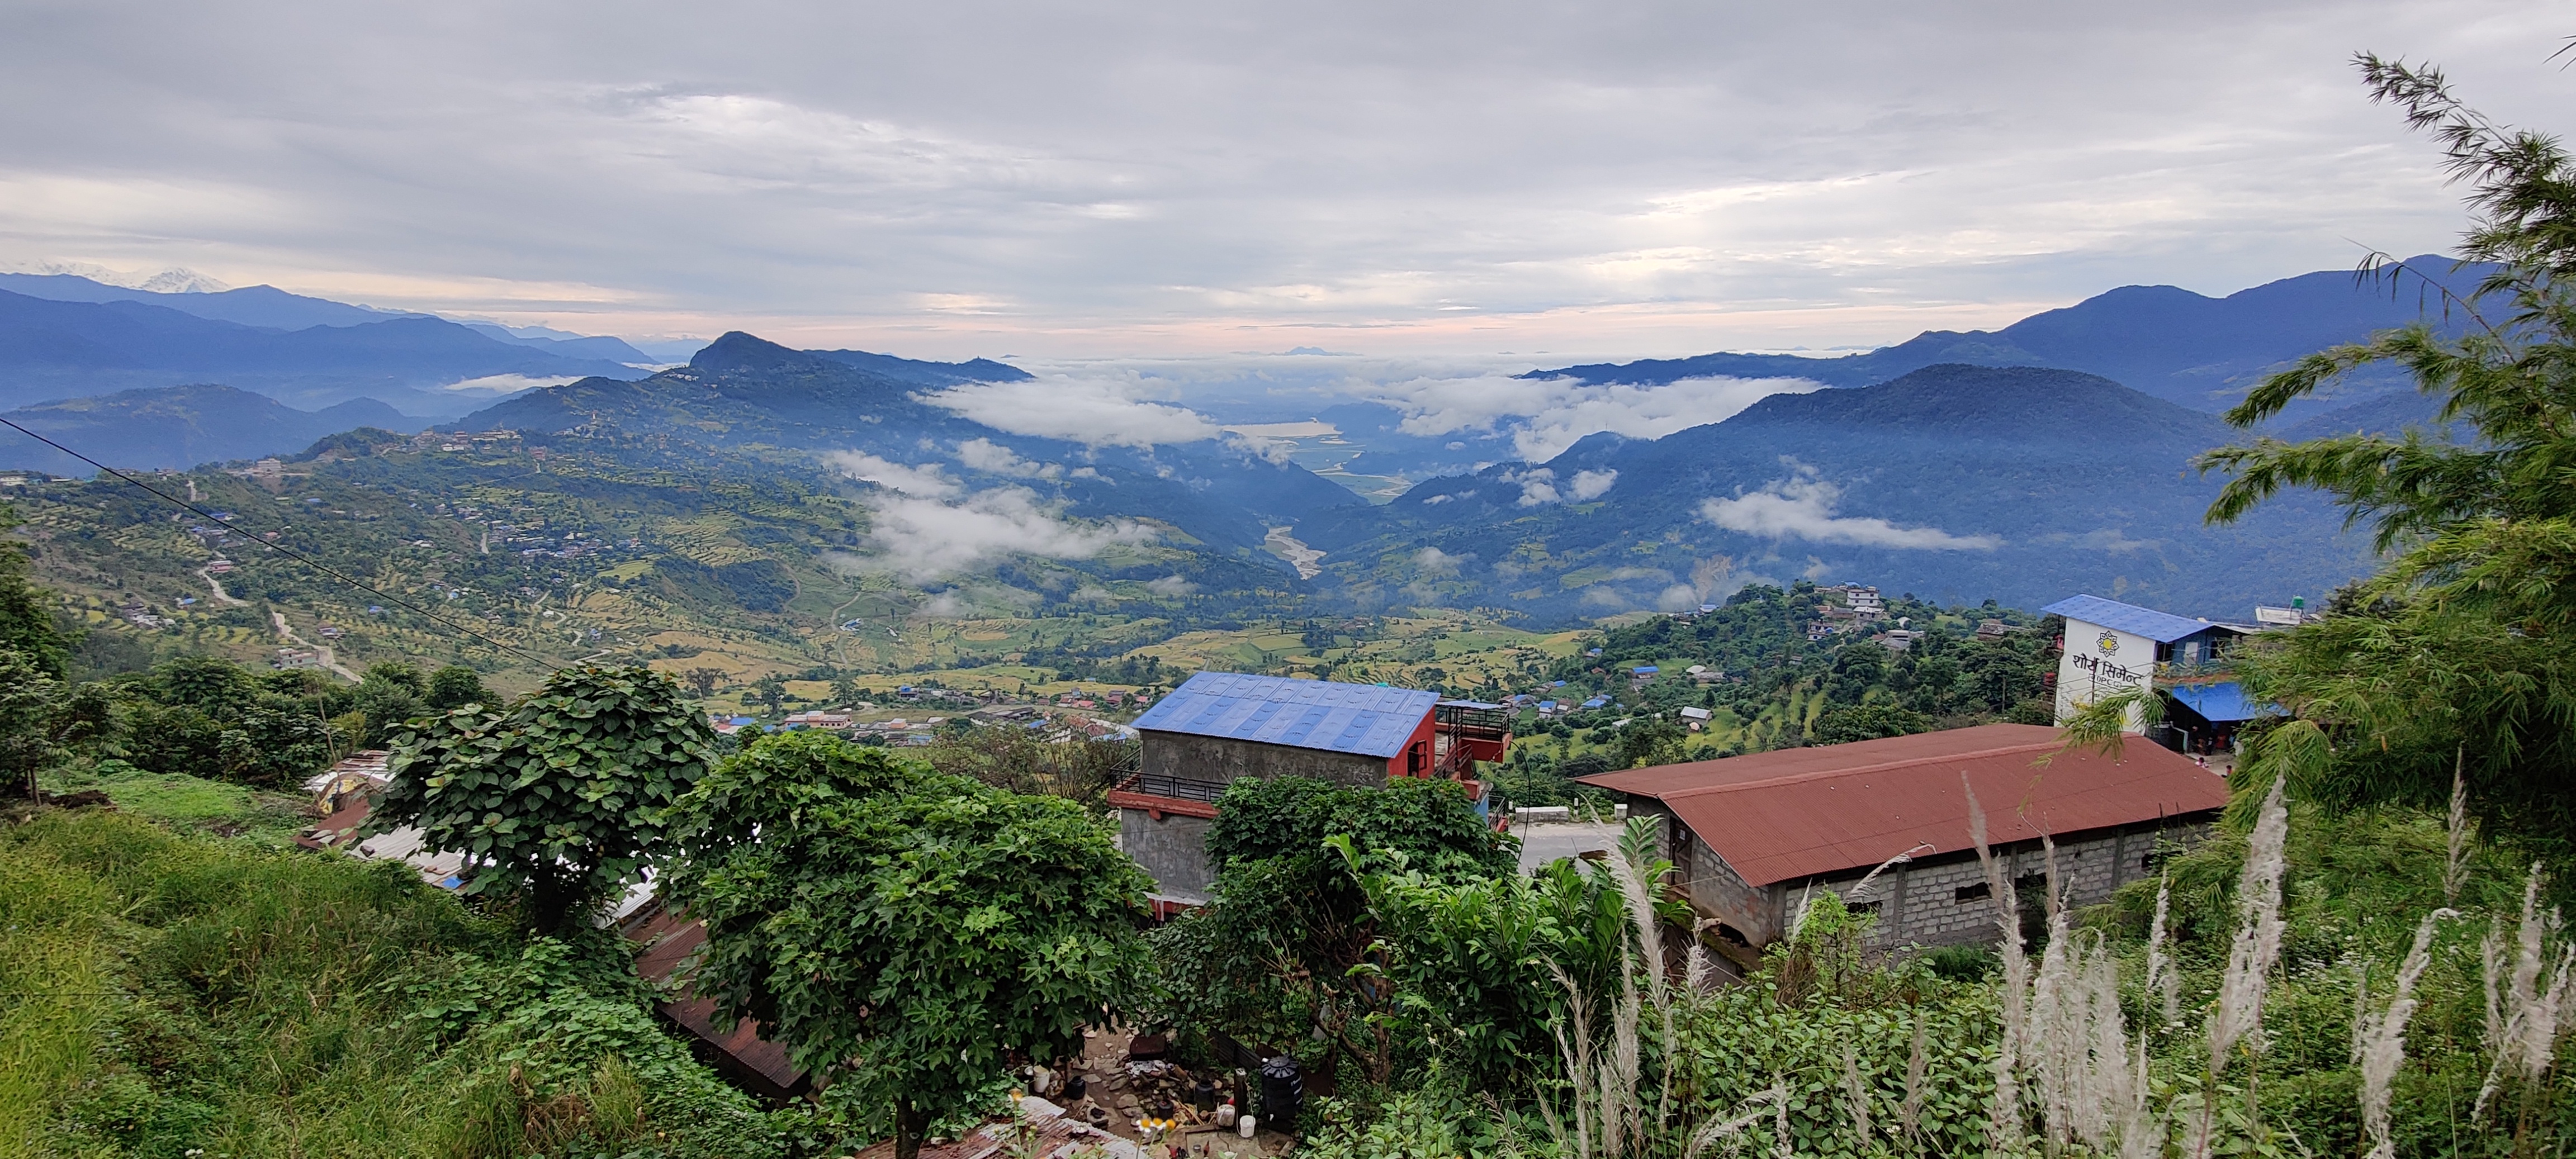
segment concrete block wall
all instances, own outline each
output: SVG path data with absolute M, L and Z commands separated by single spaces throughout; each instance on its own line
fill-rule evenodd
M 1148 734 L 1143 744 L 1142 773 L 1224 784 L 1243 777 L 1305 777 L 1353 787 L 1371 787 L 1384 783 L 1388 760 L 1378 757 L 1159 731 Z
M 1161 895 L 1194 904 L 1207 900 L 1214 875 L 1204 844 L 1213 819 L 1164 812 L 1159 819 L 1145 809 L 1122 808 L 1120 812 L 1120 842 L 1122 850 L 1152 876 Z
M 1794 913 L 1809 889 L 1836 894 L 1855 907 L 1875 906 L 1879 920 L 1870 944 L 1877 949 L 1912 944 L 1932 946 L 1996 941 L 2000 938 L 1995 899 L 1989 896 L 1960 897 L 1989 882 L 1973 852 L 1898 865 L 1881 874 L 1866 897 L 1854 902 L 1850 896 L 1867 872 L 1857 870 L 1812 882 L 1778 884 L 1784 913 Z M 2208 835 L 2206 822 L 2173 826 L 2147 826 L 2079 835 L 2056 846 L 2057 873 L 2068 904 L 2081 907 L 2105 901 L 2120 886 L 2153 874 L 2147 860 L 2160 843 L 2188 847 Z M 2041 904 L 2040 884 L 2047 872 L 2047 855 L 2037 842 L 2025 842 L 1996 852 L 2020 900 Z

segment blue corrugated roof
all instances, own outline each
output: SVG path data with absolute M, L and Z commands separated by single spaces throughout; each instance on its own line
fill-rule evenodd
M 2211 623 L 2174 615 L 2091 595 L 2077 595 L 2042 608 L 2044 614 L 2054 614 L 2144 637 L 2159 643 L 2169 643 L 2211 628 Z
M 1133 722 L 1136 729 L 1191 734 L 1390 758 L 1402 752 L 1408 739 L 1441 698 L 1436 692 L 1379 686 L 1201 671 Z
M 2240 684 L 2231 681 L 2222 683 L 2177 685 L 2165 690 L 2177 700 L 2212 722 L 2233 722 L 2246 720 L 2277 711 L 2268 705 L 2254 705 L 2245 698 Z

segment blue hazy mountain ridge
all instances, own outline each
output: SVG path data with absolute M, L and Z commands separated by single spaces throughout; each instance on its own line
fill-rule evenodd
M 112 467 L 128 470 L 184 469 L 210 463 L 290 454 L 328 435 L 368 426 L 408 433 L 425 426 L 375 399 L 359 399 L 315 411 L 296 410 L 267 397 L 223 385 L 198 384 L 133 390 L 44 403 L 9 411 L 6 418 Z M 94 470 L 79 460 L 11 430 L 0 428 L 0 467 L 38 470 L 62 476 L 87 476 Z
M 2083 590 L 2188 614 L 2245 619 L 2253 603 L 2319 596 L 2368 569 L 2366 548 L 2319 499 L 2294 493 L 2232 527 L 2204 528 L 2201 517 L 2220 482 L 2191 468 L 2192 457 L 2237 435 L 2216 418 L 2078 371 L 1944 364 L 1917 370 L 1881 385 L 1769 397 L 1731 418 L 1648 441 L 1594 434 L 1544 465 L 1508 464 L 1420 484 L 1384 508 L 1331 514 L 1300 525 L 1299 537 L 1327 552 L 1325 582 L 1364 604 L 1421 601 L 1507 606 L 1553 622 L 1627 609 L 1690 606 L 1751 580 L 1848 579 L 1938 599 L 2031 606 Z M 1577 475 L 1617 472 L 1607 491 L 1589 502 L 1570 498 Z M 1437 560 L 1437 575 L 1411 574 L 1425 557 Z
M 294 330 L 317 326 L 352 326 L 402 317 L 426 316 L 415 312 L 383 310 L 294 294 L 264 284 L 213 293 L 166 293 L 110 285 L 75 275 L 0 274 L 0 290 L 49 300 L 94 303 L 126 301 L 166 307 L 201 318 L 263 328 Z
M 2426 317 L 2448 330 L 2467 324 L 2464 312 L 2444 309 L 2444 291 L 2465 296 L 2489 268 L 2475 265 L 2454 269 L 2452 259 L 2430 254 L 2407 260 L 2403 271 L 2369 282 L 2346 271 L 2311 272 L 2214 298 L 2171 286 L 2124 286 L 1994 331 L 1927 331 L 1901 344 L 1843 357 L 1729 353 L 1532 371 L 1522 377 L 1572 377 L 1595 383 L 1662 384 L 1693 377 L 1797 377 L 1843 387 L 1877 384 L 1937 363 L 2050 367 L 2088 372 L 2193 409 L 2215 412 L 2231 405 L 2265 373 L 2313 351 Z M 2288 417 L 2293 422 L 2403 385 L 2395 371 L 2362 375 Z
M 1000 432 L 919 398 L 924 392 L 964 382 L 1027 379 L 1025 372 L 994 362 L 932 363 L 851 352 L 807 353 L 734 331 L 706 346 L 686 365 L 634 381 L 594 378 L 523 393 L 450 424 L 457 430 L 511 429 L 536 439 L 692 445 L 727 452 L 861 453 L 910 467 L 933 468 L 955 484 L 950 499 L 981 489 L 1020 486 L 1069 505 L 1071 514 L 1088 518 L 1149 518 L 1169 523 L 1195 539 L 1243 552 L 1254 551 L 1274 526 L 1289 525 L 1333 509 L 1365 505 L 1356 495 L 1292 463 L 1276 463 L 1224 444 L 1153 447 L 1088 447 L 1076 441 Z M 969 467 L 962 445 L 978 440 L 1007 449 L 1023 461 L 997 469 Z
M 602 359 L 623 364 L 648 366 L 656 364 L 657 360 L 620 339 L 612 336 L 588 336 L 548 337 L 513 333 L 510 329 L 493 324 L 467 322 L 462 324 L 468 329 L 501 342 L 545 351 L 572 358 Z
M 808 352 L 819 357 L 900 380 L 932 387 L 939 387 L 979 382 L 1012 382 L 1033 380 L 1034 376 L 1016 367 L 980 357 L 959 364 L 916 360 L 857 350 L 824 350 Z
M 424 316 L 400 316 L 363 324 L 283 330 L 203 318 L 166 307 L 131 301 L 65 302 L 0 291 L 0 404 L 16 405 L 144 387 L 220 382 L 309 408 L 369 397 L 418 414 L 454 414 L 464 401 L 439 388 L 462 380 L 508 375 L 544 378 L 640 373 L 610 360 L 571 358 L 497 341 L 457 324 Z
M 404 317 L 432 317 L 416 311 L 387 310 L 294 294 L 264 284 L 217 292 L 170 293 L 113 286 L 75 275 L 0 274 L 0 290 L 57 301 L 92 302 L 130 301 L 165 307 L 202 318 L 270 329 L 299 330 L 315 326 L 355 326 Z M 505 344 L 525 346 L 569 357 L 648 365 L 655 360 L 618 338 L 561 334 L 528 336 L 494 324 L 465 322 L 465 327 Z

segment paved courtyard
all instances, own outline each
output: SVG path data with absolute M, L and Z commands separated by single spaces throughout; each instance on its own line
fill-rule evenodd
M 1520 866 L 1526 872 L 1560 858 L 1574 857 L 1588 851 L 1609 849 L 1615 846 L 1622 827 L 1612 823 L 1537 823 L 1514 830 L 1521 839 Z

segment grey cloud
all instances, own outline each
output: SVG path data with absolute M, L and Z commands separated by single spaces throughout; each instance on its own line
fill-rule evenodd
M 1360 4 L 1183 10 L 1043 5 L 325 5 L 308 1 L 178 5 L 49 5 L 0 45 L 0 259 L 201 270 L 217 279 L 634 336 L 746 327 L 786 341 L 939 354 L 1091 355 L 1300 347 L 1483 354 L 1506 348 L 1635 355 L 1766 344 L 1890 341 L 1927 326 L 1989 325 L 2122 282 L 2170 282 L 2212 292 L 2354 260 L 2353 239 L 2398 253 L 2443 246 L 2461 220 L 2429 146 L 2361 97 L 2344 59 L 2360 47 L 2442 61 L 2471 98 L 2504 121 L 2563 128 L 2566 78 L 2546 63 L 2565 14 L 2544 4 L 2413 2 L 1919 7 L 1494 5 L 1463 21 L 1442 9 Z
M 1790 477 L 1777 480 L 1756 491 L 1730 498 L 1708 498 L 1700 506 L 1700 517 L 1721 528 L 1779 539 L 1797 538 L 1814 542 L 1897 548 L 1952 550 L 1991 550 L 2004 544 L 2002 538 L 1986 534 L 1955 535 L 1934 527 L 1902 527 L 1882 518 L 1838 515 L 1841 489 L 1809 468 L 1798 465 Z M 1821 578 L 1827 566 L 1817 559 L 1807 574 L 1809 578 Z

